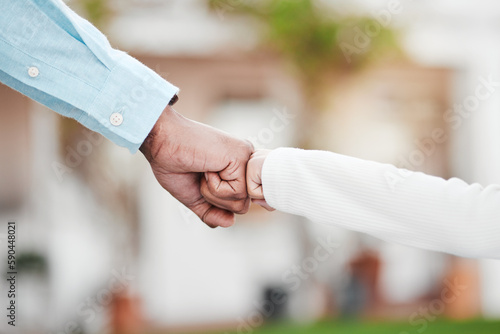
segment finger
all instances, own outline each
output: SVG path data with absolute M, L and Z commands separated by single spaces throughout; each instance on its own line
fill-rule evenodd
M 205 172 L 205 180 L 207 184 L 208 191 L 214 196 L 222 200 L 242 200 L 247 199 L 246 184 L 240 184 L 241 180 L 237 179 L 231 180 L 226 180 L 222 179 L 220 173 L 210 172 Z
M 262 184 L 262 169 L 264 161 L 269 153 L 269 150 L 260 150 L 253 153 L 247 165 L 246 177 L 247 181 L 247 189 L 249 196 L 253 199 L 264 199 L 263 189 Z
M 231 227 L 234 223 L 234 214 L 226 210 L 216 207 L 210 204 L 205 201 L 189 208 L 199 216 L 201 220 L 211 228 L 222 227 Z
M 226 190 L 231 190 L 234 197 L 230 199 L 242 199 L 248 196 L 246 186 L 246 174 L 247 164 L 251 154 L 250 150 L 245 157 L 246 158 L 233 161 L 225 168 L 223 170 L 219 171 L 218 175 L 221 180 L 226 181 L 227 186 Z M 219 197 L 222 197 L 224 194 L 219 195 L 218 193 L 213 193 Z
M 212 193 L 209 189 L 208 183 L 207 183 L 206 179 L 202 179 L 200 186 L 200 191 L 205 200 L 209 203 L 217 207 L 239 214 L 243 214 L 247 212 L 249 208 L 250 204 L 250 200 L 246 195 L 244 199 L 236 200 L 226 199 L 222 199 Z
M 252 177 L 250 175 L 249 178 L 247 182 L 247 189 L 249 197 L 253 200 L 264 200 L 264 198 L 262 184 L 258 183 L 250 178 Z
M 214 206 L 211 206 L 209 210 L 205 212 L 204 217 L 203 215 L 202 221 L 210 227 L 212 228 L 221 227 L 226 228 L 234 225 L 235 220 L 234 213 Z
M 265 209 L 269 211 L 275 211 L 275 209 L 270 206 L 265 200 L 259 199 L 252 199 L 252 202 L 259 205 Z

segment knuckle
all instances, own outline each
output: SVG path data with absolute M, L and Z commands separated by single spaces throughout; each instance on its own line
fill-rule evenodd
M 238 214 L 244 214 L 248 212 L 249 208 L 249 203 L 251 203 L 247 200 L 242 200 L 244 201 L 240 201 L 235 204 L 235 208 L 234 212 Z
M 238 147 L 239 156 L 241 156 L 241 159 L 244 160 L 244 159 L 248 160 L 250 156 L 254 151 L 254 147 L 252 143 L 248 140 L 240 140 Z
M 253 153 L 253 152 L 255 149 L 253 143 L 248 140 L 245 140 L 246 148 L 251 152 L 249 153 Z
M 238 199 L 243 200 L 248 199 L 248 195 L 247 191 L 246 182 L 244 182 L 241 186 L 241 188 L 237 191 L 236 195 Z
M 260 196 L 260 192 L 258 190 L 250 189 L 249 188 L 248 193 L 249 197 L 252 198 L 259 198 Z
M 233 196 L 234 200 L 239 201 L 244 201 L 248 199 L 248 195 L 246 191 L 243 193 L 239 193 L 233 194 Z

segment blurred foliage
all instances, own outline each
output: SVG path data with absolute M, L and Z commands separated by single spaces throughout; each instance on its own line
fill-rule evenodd
M 308 112 L 302 114 L 301 124 L 302 129 L 296 140 L 296 145 L 303 148 L 311 148 L 315 147 L 312 133 L 321 128 L 320 124 L 323 120 L 322 114 L 330 112 L 332 92 L 343 83 L 346 78 L 352 71 L 367 67 L 371 63 L 402 56 L 401 50 L 398 44 L 396 31 L 390 29 L 388 22 L 379 22 L 375 17 L 340 14 L 326 1 L 312 0 L 207 0 L 210 8 L 222 19 L 230 15 L 250 18 L 260 23 L 261 37 L 264 47 L 275 52 L 283 58 L 291 69 L 301 85 L 305 104 L 304 108 Z
M 421 323 L 417 326 L 412 326 L 407 322 L 393 323 L 395 322 L 378 322 L 372 321 L 368 322 L 360 321 L 324 321 L 312 325 L 280 324 L 269 325 L 248 332 L 259 334 L 329 334 L 333 333 L 338 334 L 376 334 L 399 333 L 415 334 L 425 332 L 427 334 L 453 334 L 457 333 L 464 334 L 474 334 L 478 333 L 485 334 L 496 334 L 500 332 L 500 322 L 496 321 L 486 321 L 478 320 L 457 322 L 459 321 L 441 320 L 434 321 L 425 321 L 425 326 Z M 423 316 L 420 319 L 426 320 Z
M 98 28 L 102 28 L 108 21 L 112 13 L 109 4 L 109 0 L 76 0 L 81 7 L 84 12 L 83 15 Z
M 31 252 L 26 252 L 24 253 L 20 253 L 16 258 L 16 268 L 19 273 L 26 274 L 33 274 L 46 275 L 48 271 L 48 265 L 45 257 L 39 253 Z
M 395 51 L 400 52 L 394 31 L 384 26 L 374 18 L 368 17 L 344 17 L 334 12 L 331 7 L 326 7 L 313 0 L 264 0 L 258 1 L 238 0 L 208 0 L 210 8 L 220 15 L 245 15 L 256 18 L 264 27 L 264 41 L 267 46 L 277 51 L 292 62 L 298 74 L 306 85 L 318 86 L 325 77 L 344 69 L 358 68 L 384 54 Z

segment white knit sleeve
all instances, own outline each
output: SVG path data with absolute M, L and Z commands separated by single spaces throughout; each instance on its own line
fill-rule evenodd
M 280 148 L 271 152 L 264 163 L 262 174 L 264 196 L 271 206 L 281 211 L 303 216 L 312 221 L 341 227 L 369 234 L 384 240 L 431 250 L 440 251 L 466 257 L 489 258 L 500 258 L 500 185 L 491 185 L 484 188 L 477 184 L 470 185 L 456 178 L 446 180 L 421 173 L 399 169 L 393 166 L 359 159 L 323 151 L 310 151 L 287 148 Z

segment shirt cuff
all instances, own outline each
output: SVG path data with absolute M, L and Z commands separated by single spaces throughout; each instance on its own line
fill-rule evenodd
M 122 57 L 118 60 L 117 64 L 111 71 L 103 87 L 92 103 L 87 113 L 83 113 L 76 119 L 87 127 L 103 135 L 118 145 L 128 148 L 133 154 L 137 151 L 172 98 L 178 93 L 179 89 L 162 78 L 146 66 L 126 53 L 122 53 Z
M 295 176 L 289 173 L 289 168 L 287 168 L 287 162 L 289 159 L 293 159 L 293 155 L 303 150 L 291 148 L 279 148 L 271 151 L 267 156 L 262 168 L 262 184 L 265 201 L 273 208 L 281 211 L 288 212 L 293 211 L 293 206 L 288 200 L 288 195 L 292 192 L 289 188 L 294 186 L 296 182 L 291 182 Z

